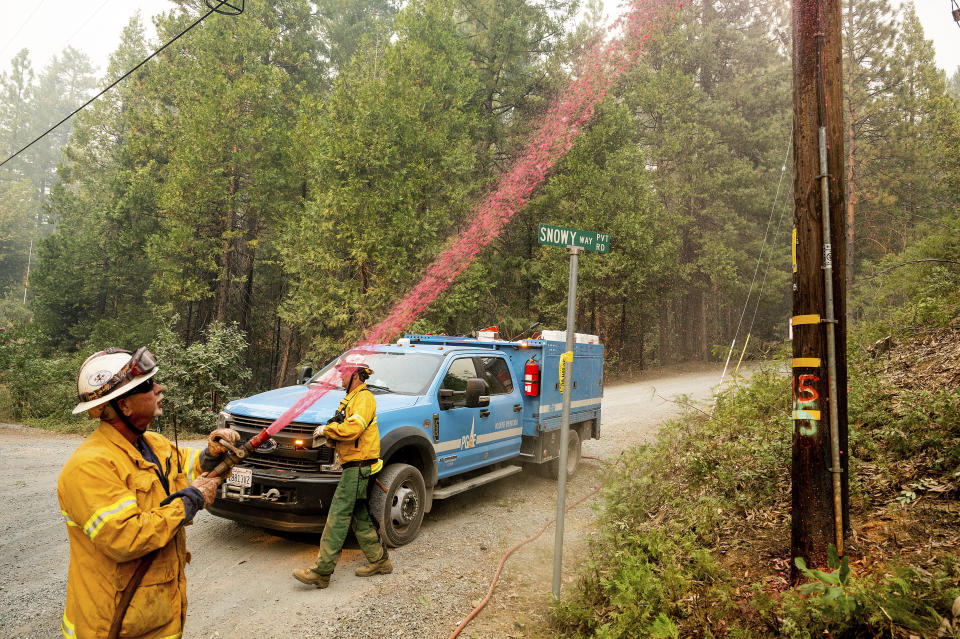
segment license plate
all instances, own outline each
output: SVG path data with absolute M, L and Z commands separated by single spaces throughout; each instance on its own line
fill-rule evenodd
M 231 474 L 226 481 L 228 485 L 243 487 L 252 487 L 252 480 L 253 474 L 251 469 L 245 468 L 234 467 Z

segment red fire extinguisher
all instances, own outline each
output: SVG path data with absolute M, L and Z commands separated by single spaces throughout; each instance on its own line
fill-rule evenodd
M 540 392 L 540 368 L 534 357 L 532 357 L 525 363 L 524 374 L 524 394 L 530 396 L 537 396 Z

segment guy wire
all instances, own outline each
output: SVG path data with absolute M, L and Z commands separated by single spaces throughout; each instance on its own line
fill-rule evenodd
M 783 178 L 786 170 L 789 153 L 792 146 L 792 129 L 791 129 L 778 183 L 777 190 L 772 204 L 765 231 L 750 287 L 738 323 L 733 340 L 730 346 L 724 367 L 718 387 L 723 383 L 732 353 L 739 335 L 740 330 L 755 284 L 758 271 L 763 257 L 763 253 L 766 245 L 770 227 L 782 186 Z

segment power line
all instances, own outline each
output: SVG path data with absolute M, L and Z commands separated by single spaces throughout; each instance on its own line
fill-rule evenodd
M 237 5 L 235 0 L 220 0 L 214 5 L 214 0 L 207 0 L 206 5 L 211 8 L 190 25 L 142 61 L 121 76 L 93 97 L 37 137 L 0 163 L 1 167 L 57 128 L 100 97 L 138 69 L 205 19 L 214 12 L 230 15 L 239 15 L 243 10 L 243 0 Z M 233 11 L 221 10 L 224 5 Z

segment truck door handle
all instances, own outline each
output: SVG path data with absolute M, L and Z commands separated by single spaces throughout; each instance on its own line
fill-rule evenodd
M 479 416 L 483 418 L 483 417 L 487 417 L 490 415 L 490 411 L 486 409 L 484 409 L 479 412 Z
M 521 412 L 522 410 L 522 404 L 515 404 L 513 407 L 513 411 L 516 412 Z

